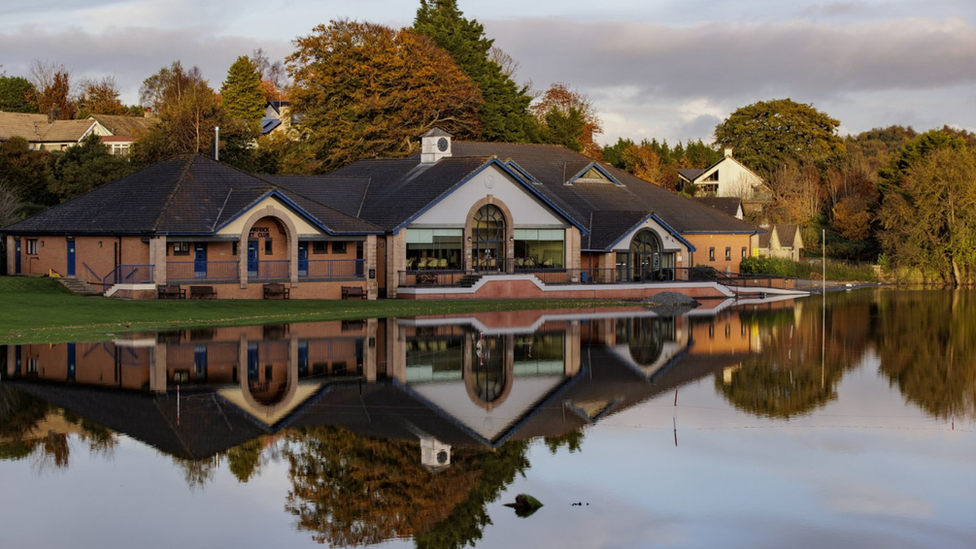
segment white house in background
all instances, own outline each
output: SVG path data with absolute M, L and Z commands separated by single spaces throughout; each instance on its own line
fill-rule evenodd
M 731 148 L 726 148 L 722 159 L 706 169 L 685 169 L 677 170 L 683 185 L 691 184 L 695 186 L 697 196 L 728 197 L 742 198 L 748 200 L 760 200 L 769 196 L 769 191 L 760 177 L 733 157 Z
M 804 246 L 799 225 L 784 224 L 762 227 L 766 232 L 758 235 L 758 244 L 753 247 L 754 255 L 761 257 L 783 258 L 797 261 L 801 258 Z

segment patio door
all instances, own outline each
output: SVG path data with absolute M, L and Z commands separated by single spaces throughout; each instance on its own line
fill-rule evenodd
M 207 279 L 207 243 L 195 243 L 194 270 L 194 277 L 197 279 Z
M 505 260 L 507 256 L 506 243 L 506 221 L 504 215 L 499 208 L 493 205 L 486 205 L 478 210 L 474 218 L 472 231 L 474 239 L 474 270 L 483 272 L 488 271 L 505 271 Z

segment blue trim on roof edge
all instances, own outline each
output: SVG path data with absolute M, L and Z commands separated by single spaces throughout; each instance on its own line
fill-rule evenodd
M 623 236 L 635 230 L 649 220 L 653 220 L 673 237 L 686 246 L 689 252 L 694 252 L 698 249 L 684 238 L 659 217 L 656 214 L 652 213 L 647 215 L 621 235 L 621 237 L 615 240 L 602 251 L 612 251 L 615 245 L 621 241 Z
M 415 220 L 424 214 L 452 193 L 486 169 L 491 165 L 495 165 L 500 168 L 531 193 L 581 232 L 582 237 L 589 233 L 583 226 L 534 188 L 532 184 L 525 181 L 511 168 L 496 158 L 492 158 L 466 176 L 420 210 L 392 229 L 391 234 L 397 234 Z
M 594 161 L 589 164 L 583 169 L 568 180 L 563 184 L 571 185 L 584 174 L 592 168 L 596 169 L 608 179 L 616 185 L 619 186 L 625 186 L 598 163 Z

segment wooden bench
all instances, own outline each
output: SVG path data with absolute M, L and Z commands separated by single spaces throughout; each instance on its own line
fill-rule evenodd
M 366 295 L 362 287 L 356 286 L 341 286 L 341 299 L 352 299 L 356 298 L 361 299 L 366 299 Z
M 217 297 L 217 294 L 213 286 L 190 286 L 190 299 L 213 299 Z
M 186 290 L 175 284 L 168 284 L 164 285 L 157 285 L 157 295 L 158 299 L 184 299 L 186 296 Z
M 263 285 L 263 293 L 264 299 L 290 299 L 290 289 L 285 284 L 279 283 L 268 283 Z

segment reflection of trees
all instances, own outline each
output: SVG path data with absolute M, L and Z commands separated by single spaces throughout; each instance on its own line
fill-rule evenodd
M 566 447 L 571 454 L 580 450 L 584 436 L 582 427 L 562 435 L 556 436 L 548 436 L 543 439 L 544 443 L 551 453 L 555 455 L 561 447 Z
M 882 371 L 907 399 L 935 417 L 946 418 L 953 415 L 976 417 L 976 295 L 963 291 L 946 292 L 894 292 L 884 294 L 879 303 L 879 329 L 876 337 Z
M 0 443 L 0 459 L 21 459 L 32 457 L 32 468 L 38 473 L 52 469 L 62 469 L 68 467 L 71 449 L 68 433 L 51 431 L 41 433 L 43 421 L 61 416 L 66 422 L 80 426 L 78 437 L 87 444 L 92 453 L 110 457 L 117 443 L 114 433 L 75 414 L 53 407 L 43 400 L 11 387 L 0 386 L 0 439 L 7 440 Z
M 263 441 L 261 438 L 252 440 L 228 450 L 226 457 L 230 471 L 237 478 L 239 482 L 245 483 L 257 474 L 262 464 L 261 459 L 264 447 Z
M 175 456 L 172 458 L 174 463 L 183 473 L 184 479 L 191 491 L 195 491 L 198 488 L 203 489 L 208 483 L 214 479 L 216 471 L 216 465 L 213 459 L 196 460 L 180 458 Z
M 297 517 L 299 529 L 311 532 L 316 541 L 338 546 L 378 543 L 387 539 L 413 535 L 420 547 L 460 547 L 481 536 L 482 529 L 490 522 L 485 508 L 528 464 L 524 456 L 526 444 L 510 443 L 497 451 L 480 454 L 455 450 L 450 468 L 436 474 L 420 465 L 420 446 L 415 442 L 371 439 L 334 427 L 318 427 L 292 434 L 284 453 L 289 462 L 289 472 L 293 487 L 286 502 L 286 510 Z
M 818 301 L 799 302 L 795 310 L 740 314 L 742 323 L 757 325 L 761 333 L 761 351 L 728 372 L 716 372 L 715 377 L 716 391 L 724 396 L 735 407 L 758 416 L 788 418 L 808 413 L 837 398 L 836 389 L 845 371 L 854 367 L 860 362 L 869 338 L 871 323 L 871 300 L 843 295 L 828 303 L 826 323 L 826 342 L 823 341 L 824 310 Z

